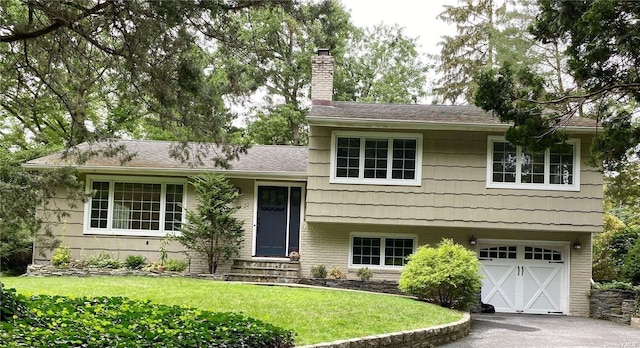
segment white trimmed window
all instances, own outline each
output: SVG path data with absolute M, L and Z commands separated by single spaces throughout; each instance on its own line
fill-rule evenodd
M 184 180 L 168 180 L 152 178 L 133 179 L 129 177 L 101 177 L 89 176 L 87 182 L 87 190 L 92 192 L 93 196 L 87 203 L 85 209 L 85 233 L 92 234 L 106 234 L 152 236 L 163 236 L 169 232 L 178 231 L 183 221 L 184 214 L 183 209 L 186 199 L 186 188 Z
M 367 132 L 349 132 L 335 131 L 332 135 L 331 176 L 331 183 L 369 184 L 388 185 L 400 185 L 421 186 L 422 134 Z
M 580 155 L 580 139 L 572 139 L 561 145 L 557 145 L 540 152 L 533 152 L 511 144 L 501 137 L 490 136 L 488 140 L 487 179 L 487 188 L 494 188 L 556 190 L 579 191 Z
M 353 234 L 351 238 L 350 266 L 357 267 L 403 267 L 406 263 L 406 258 L 415 251 L 415 237 L 399 236 L 390 237 L 361 234 Z

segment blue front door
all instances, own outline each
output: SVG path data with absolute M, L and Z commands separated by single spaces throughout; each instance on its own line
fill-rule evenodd
M 256 256 L 278 256 L 283 257 L 288 255 L 286 242 L 287 240 L 287 227 L 288 223 L 287 219 L 288 213 L 289 191 L 289 187 L 267 186 L 258 186 L 258 192 L 256 242 Z

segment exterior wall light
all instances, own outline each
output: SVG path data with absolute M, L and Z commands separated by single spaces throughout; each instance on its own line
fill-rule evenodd
M 470 245 L 474 245 L 475 246 L 477 244 L 477 240 L 475 236 L 472 235 L 469 241 Z
M 573 243 L 573 249 L 581 249 L 581 243 L 578 241 L 577 241 Z

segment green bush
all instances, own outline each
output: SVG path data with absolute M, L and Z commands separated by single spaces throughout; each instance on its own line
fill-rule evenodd
M 68 246 L 59 246 L 54 250 L 51 261 L 52 265 L 56 266 L 56 267 L 69 265 L 69 264 L 71 260 L 71 254 L 70 247 Z
M 333 279 L 347 279 L 347 277 L 346 273 L 342 271 L 339 267 L 333 267 L 332 269 L 328 271 L 327 276 L 328 278 Z
M 16 319 L 4 324 L 0 333 L 0 341 L 3 347 L 153 347 L 263 347 L 285 348 L 293 346 L 293 333 L 264 322 L 233 313 L 217 313 L 175 306 L 156 304 L 150 302 L 136 301 L 121 297 L 71 298 L 56 296 L 34 296 L 28 301 L 29 317 Z
M 312 277 L 317 278 L 321 278 L 323 279 L 327 277 L 327 271 L 325 266 L 323 265 L 312 266 L 311 271 Z
M 627 290 L 640 291 L 640 287 L 637 287 L 632 284 L 627 282 L 613 281 L 614 282 L 598 283 L 594 283 L 592 286 L 593 289 L 606 290 Z
M 3 289 L 3 287 L 0 283 L 0 322 L 8 321 L 12 319 L 14 316 L 23 317 L 27 314 L 26 299 L 23 295 L 17 295 L 15 289 Z
M 480 264 L 474 252 L 468 250 L 462 246 L 454 243 L 452 239 L 444 239 L 434 248 L 427 245 L 418 248 L 416 252 L 408 257 L 409 261 L 405 266 L 400 276 L 399 287 L 403 292 L 417 297 L 422 300 L 434 303 L 444 307 L 466 310 L 477 303 L 477 295 L 481 290 L 480 271 Z
M 369 269 L 366 267 L 365 267 L 357 270 L 356 274 L 362 281 L 366 281 L 369 280 L 373 277 L 373 272 Z
M 594 280 L 598 282 L 609 282 L 622 280 L 624 276 L 625 261 L 627 253 L 633 248 L 640 233 L 640 227 L 636 226 L 627 226 L 616 218 L 610 214 L 605 214 L 605 223 L 604 232 L 595 235 L 593 241 L 593 264 L 592 271 Z
M 164 262 L 164 267 L 166 271 L 171 271 L 182 272 L 187 268 L 188 264 L 188 262 L 184 260 L 180 260 L 169 258 Z
M 138 270 L 142 268 L 144 264 L 144 257 L 140 255 L 131 255 L 126 258 L 125 263 L 127 268 L 134 270 Z
M 625 257 L 624 267 L 623 265 L 622 271 L 624 278 L 635 285 L 640 285 L 640 238 L 636 240 L 636 241 L 634 246 L 628 252 Z
M 104 268 L 108 268 L 115 269 L 122 268 L 124 265 L 123 261 L 116 259 L 111 259 L 110 255 L 106 252 L 102 252 L 89 258 L 87 262 L 89 266 L 93 267 Z

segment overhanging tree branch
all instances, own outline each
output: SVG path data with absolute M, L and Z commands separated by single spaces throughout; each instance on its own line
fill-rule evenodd
M 74 23 L 92 15 L 96 14 L 114 3 L 111 1 L 106 1 L 103 3 L 98 4 L 92 8 L 86 9 L 79 15 L 74 18 L 71 18 L 67 20 L 61 19 L 56 19 L 49 26 L 30 32 L 17 32 L 7 35 L 0 35 L 0 43 L 8 43 L 32 39 L 46 35 L 63 27 L 72 27 Z
M 584 94 L 578 95 L 566 95 L 560 98 L 552 100 L 546 101 L 535 100 L 518 98 L 518 100 L 539 104 L 543 105 L 558 104 L 566 102 L 573 100 L 585 100 L 611 91 L 623 89 L 640 89 L 640 83 L 629 83 L 627 84 L 617 84 L 605 87 L 599 90 Z

